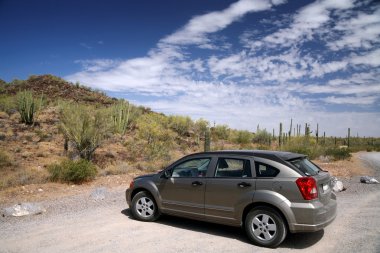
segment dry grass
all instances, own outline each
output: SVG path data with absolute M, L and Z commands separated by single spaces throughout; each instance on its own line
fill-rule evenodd
M 359 153 L 353 153 L 351 158 L 348 160 L 342 160 L 331 162 L 325 162 L 317 160 L 313 161 L 323 169 L 329 171 L 331 175 L 332 175 L 339 178 L 346 178 L 346 179 L 350 178 L 354 176 L 369 175 L 373 175 L 373 171 L 363 165 L 363 164 L 358 158 Z

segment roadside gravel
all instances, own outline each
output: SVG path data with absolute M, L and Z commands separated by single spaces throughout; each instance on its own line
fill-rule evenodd
M 131 219 L 125 199 L 124 194 L 125 187 L 108 188 L 105 199 L 96 201 L 90 197 L 90 192 L 54 200 L 39 202 L 47 209 L 45 214 L 15 218 L 11 217 L 0 217 L 0 252 L 8 253 L 19 252 L 150 252 L 280 252 L 298 251 L 317 252 L 380 252 L 380 184 L 374 185 L 361 184 L 358 176 L 343 181 L 348 190 L 338 193 L 338 216 L 332 224 L 323 230 L 315 233 L 290 234 L 281 246 L 276 249 L 269 249 L 257 247 L 249 243 L 242 229 L 172 217 L 163 217 L 154 223 L 139 222 Z M 380 178 L 380 153 L 372 153 L 368 156 L 365 152 L 361 157 L 373 169 L 375 177 Z

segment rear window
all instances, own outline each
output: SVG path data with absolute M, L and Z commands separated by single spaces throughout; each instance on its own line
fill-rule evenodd
M 296 167 L 307 176 L 313 176 L 318 174 L 320 170 L 318 167 L 306 158 L 301 158 L 288 161 Z
M 278 173 L 279 175 L 279 171 L 278 169 L 271 166 L 270 165 L 259 162 L 255 162 L 256 177 L 276 177 Z

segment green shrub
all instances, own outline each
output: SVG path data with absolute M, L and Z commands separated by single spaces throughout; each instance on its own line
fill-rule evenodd
M 211 132 L 213 140 L 228 140 L 230 134 L 230 130 L 228 126 L 226 125 L 218 125 L 214 127 L 213 127 Z
M 261 145 L 265 145 L 269 144 L 270 145 L 272 138 L 272 134 L 266 131 L 266 129 L 262 130 L 258 130 L 254 136 L 253 138 L 253 142 Z
M 17 103 L 16 105 L 14 96 L 5 95 L 1 95 L 0 98 L 0 111 L 3 111 L 10 115 L 11 114 L 17 109 Z
M 334 160 L 343 160 L 347 159 L 351 157 L 350 150 L 346 148 L 328 148 L 327 150 L 326 148 L 325 154 L 326 156 L 330 156 L 334 158 Z
M 11 161 L 9 157 L 5 152 L 1 151 L 0 152 L 0 169 L 7 166 L 11 165 Z
M 42 95 L 41 97 L 38 101 L 34 98 L 32 92 L 30 91 L 25 90 L 17 93 L 17 109 L 20 114 L 21 118 L 21 122 L 31 126 L 34 122 L 38 112 L 41 109 L 42 105 Z
M 244 130 L 241 130 L 237 131 L 237 133 L 235 141 L 239 144 L 247 144 L 252 142 L 253 134 L 248 131 Z
M 52 181 L 80 183 L 94 179 L 97 173 L 97 169 L 95 165 L 88 161 L 83 159 L 76 161 L 68 160 L 68 159 L 61 162 L 61 163 L 49 165 L 47 168 L 50 174 L 50 180 Z
M 168 123 L 166 117 L 162 115 L 154 113 L 146 114 L 139 117 L 137 121 L 138 133 L 138 138 L 144 141 L 144 153 L 148 160 L 158 159 L 163 158 L 167 160 L 170 159 L 169 154 L 170 149 L 174 144 L 174 133 L 167 127 Z
M 209 123 L 208 121 L 201 118 L 194 123 L 194 128 L 195 136 L 196 140 L 195 140 L 198 145 L 199 145 L 201 138 L 204 138 L 205 134 L 209 127 Z
M 106 115 L 104 110 L 94 108 L 76 104 L 63 103 L 61 104 L 60 117 L 61 124 L 60 125 L 60 129 L 66 139 L 74 144 L 74 147 L 82 159 L 91 160 L 95 151 L 106 137 L 110 130 L 110 127 L 108 123 L 109 115 Z
M 170 116 L 169 119 L 169 127 L 179 135 L 182 136 L 184 136 L 189 133 L 194 124 L 190 117 L 178 116 Z

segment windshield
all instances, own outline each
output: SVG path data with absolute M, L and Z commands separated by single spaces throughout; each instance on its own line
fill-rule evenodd
M 319 173 L 320 169 L 314 164 L 306 158 L 301 158 L 289 161 L 292 164 L 305 174 L 305 175 L 310 176 L 316 175 Z

